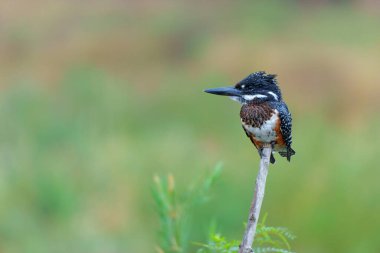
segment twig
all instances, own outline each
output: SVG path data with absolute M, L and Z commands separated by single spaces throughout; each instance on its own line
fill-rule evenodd
M 269 166 L 269 162 L 272 149 L 270 145 L 263 147 L 262 154 L 262 158 L 261 156 L 259 171 L 256 180 L 254 195 L 251 205 L 247 224 L 245 233 L 244 234 L 242 242 L 240 246 L 239 253 L 253 253 L 252 247 L 253 243 L 262 203 L 264 196 L 266 180 L 268 174 Z

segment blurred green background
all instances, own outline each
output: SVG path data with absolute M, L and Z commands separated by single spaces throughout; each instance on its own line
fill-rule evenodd
M 198 210 L 193 223 L 192 238 L 196 241 L 205 241 L 210 220 L 215 219 L 221 232 L 230 239 L 241 239 L 257 171 L 258 155 L 241 128 L 239 117 L 239 105 L 232 101 L 203 93 L 203 89 L 234 84 L 252 72 L 260 70 L 278 74 L 279 82 L 294 119 L 293 147 L 297 152 L 290 163 L 280 158 L 271 168 L 262 212 L 269 213 L 267 224 L 287 227 L 297 235 L 292 248 L 298 252 L 380 252 L 380 172 L 378 164 L 380 139 L 380 4 L 376 1 L 175 1 L 168 0 L 118 1 L 72 1 L 0 1 L 0 252 L 154 252 L 158 226 L 151 196 L 152 176 L 173 173 L 180 189 L 186 189 L 192 181 L 201 177 L 219 161 L 224 163 L 224 172 L 213 189 L 211 201 Z

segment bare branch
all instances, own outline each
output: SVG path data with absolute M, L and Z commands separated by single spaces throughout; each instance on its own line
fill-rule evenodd
M 268 175 L 270 157 L 272 150 L 271 145 L 266 145 L 263 149 L 261 158 L 260 163 L 259 171 L 256 180 L 254 195 L 251 205 L 247 224 L 245 233 L 244 234 L 242 242 L 240 246 L 239 253 L 253 253 L 252 247 L 261 208 L 264 196 L 267 175 Z

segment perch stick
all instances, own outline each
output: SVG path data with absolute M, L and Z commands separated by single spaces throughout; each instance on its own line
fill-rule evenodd
M 247 224 L 243 239 L 239 249 L 239 253 L 253 253 L 252 247 L 253 243 L 260 212 L 264 196 L 266 180 L 268 174 L 269 166 L 269 162 L 272 149 L 270 145 L 265 145 L 262 151 L 262 158 L 261 156 L 259 171 L 256 179 L 256 183 L 255 187 L 254 194 L 249 212 L 249 215 Z

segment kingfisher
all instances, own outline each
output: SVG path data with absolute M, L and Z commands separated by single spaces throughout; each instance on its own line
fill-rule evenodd
M 265 145 L 271 145 L 272 151 L 270 158 L 271 164 L 276 163 L 272 152 L 278 152 L 282 157 L 286 157 L 288 162 L 295 153 L 291 146 L 292 142 L 292 117 L 285 102 L 283 101 L 281 91 L 278 85 L 276 75 L 267 73 L 263 71 L 259 71 L 251 74 L 242 80 L 238 82 L 235 86 L 206 89 L 205 92 L 217 95 L 227 96 L 241 104 L 240 116 L 243 129 L 248 137 L 256 148 L 261 158 L 263 149 Z

